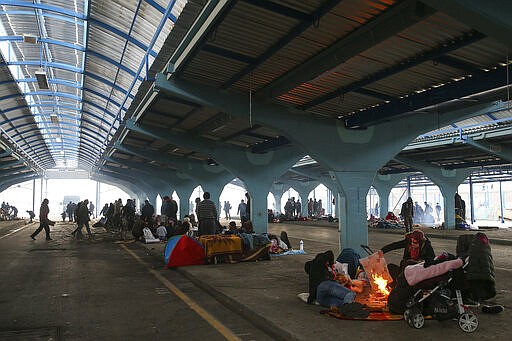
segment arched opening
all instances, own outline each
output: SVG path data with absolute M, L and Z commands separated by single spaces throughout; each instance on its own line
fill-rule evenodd
M 1 193 L 1 201 L 8 202 L 10 206 L 15 206 L 18 212 L 17 216 L 21 218 L 29 218 L 27 211 L 33 211 L 37 215 L 41 203 L 44 198 L 48 198 L 50 212 L 49 217 L 54 220 L 60 220 L 62 212 L 64 212 L 69 201 L 77 202 L 86 199 L 93 203 L 95 212 L 94 217 L 98 215 L 104 205 L 112 203 L 116 200 L 122 199 L 123 204 L 132 197 L 125 191 L 115 186 L 108 184 L 88 179 L 50 179 L 46 180 L 36 179 L 13 185 Z
M 192 192 L 189 198 L 189 214 L 193 214 L 196 215 L 196 210 L 198 202 L 199 202 L 203 199 L 203 195 L 204 191 L 202 187 L 199 184 Z
M 235 178 L 224 186 L 219 198 L 219 215 L 221 219 L 226 221 L 226 225 L 230 220 L 240 220 L 239 208 L 242 199 L 245 203 L 245 196 L 246 190 L 242 181 L 237 178 Z M 229 206 L 229 210 L 225 209 Z
M 382 211 L 384 212 L 381 213 L 381 209 L 379 206 L 379 195 L 376 189 L 372 186 L 371 186 L 367 194 L 366 200 L 367 214 L 367 218 L 376 217 L 385 216 L 387 212 Z M 384 211 L 388 208 L 383 208 Z
M 429 179 L 423 176 L 410 176 L 410 195 L 414 204 L 414 211 L 413 222 L 416 224 L 421 224 L 425 226 L 433 227 L 438 226 L 444 222 L 444 203 L 443 196 L 438 186 L 431 182 Z M 400 215 L 402 205 L 408 198 L 407 178 L 404 178 L 400 183 L 391 190 L 389 197 L 389 211 L 393 212 L 396 216 Z
M 336 216 L 335 212 L 335 208 L 333 202 L 333 192 L 323 184 L 320 184 L 308 194 L 308 202 L 303 204 L 308 205 L 308 216 L 318 218 L 323 216 L 330 215 L 334 217 Z

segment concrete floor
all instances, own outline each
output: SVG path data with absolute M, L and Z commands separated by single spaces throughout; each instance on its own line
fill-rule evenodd
M 295 295 L 307 291 L 307 277 L 303 269 L 304 262 L 313 258 L 316 253 L 330 249 L 338 253 L 337 229 L 332 226 L 315 226 L 291 224 L 271 224 L 268 231 L 276 233 L 286 229 L 293 245 L 297 246 L 300 239 L 304 240 L 306 255 L 273 257 L 272 261 L 185 267 L 175 270 L 164 270 L 161 255 L 164 244 L 148 245 L 118 243 L 112 235 L 98 231 L 94 240 L 74 241 L 69 235 L 73 228 L 71 224 L 57 223 L 52 234 L 54 241 L 46 242 L 41 234 L 34 242 L 28 237 L 37 225 L 8 226 L 0 223 L 0 339 L 68 340 L 218 340 L 234 338 L 249 340 L 295 339 L 300 340 L 327 340 L 343 338 L 371 340 L 408 340 L 412 338 L 454 340 L 462 338 L 477 339 L 508 339 L 512 332 L 511 318 L 512 298 L 508 285 L 512 280 L 512 250 L 510 245 L 493 244 L 498 294 L 493 301 L 505 305 L 506 311 L 497 315 L 479 314 L 480 326 L 476 332 L 468 335 L 462 332 L 454 321 L 427 321 L 423 330 L 409 328 L 404 321 L 388 322 L 345 321 L 322 316 L 319 312 L 322 308 L 304 304 Z M 398 231 L 371 232 L 369 236 L 369 246 L 376 250 L 389 242 L 402 238 Z M 456 242 L 452 239 L 431 238 L 436 253 L 446 250 L 454 252 Z M 510 231 L 488 231 L 488 236 L 512 243 Z M 398 262 L 402 251 L 395 251 L 386 255 L 387 262 Z M 434 231 L 446 238 L 461 231 L 448 232 Z M 180 293 L 191 299 L 198 307 L 185 300 Z

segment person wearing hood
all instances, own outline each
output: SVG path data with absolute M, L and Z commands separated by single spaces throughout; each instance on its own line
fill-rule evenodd
M 384 254 L 390 251 L 403 248 L 404 250 L 403 257 L 399 267 L 393 264 L 389 264 L 388 268 L 391 276 L 395 279 L 400 272 L 402 272 L 407 265 L 415 264 L 424 261 L 427 263 L 432 263 L 435 257 L 435 253 L 433 249 L 430 241 L 421 230 L 417 229 L 406 234 L 404 239 L 388 244 L 381 249 Z

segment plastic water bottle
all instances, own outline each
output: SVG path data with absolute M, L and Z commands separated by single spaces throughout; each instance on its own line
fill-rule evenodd
M 299 245 L 299 250 L 302 251 L 304 250 L 304 244 L 303 240 L 300 240 Z

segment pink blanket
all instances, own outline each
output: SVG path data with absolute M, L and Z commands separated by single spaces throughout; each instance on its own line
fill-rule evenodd
M 423 267 L 423 262 L 418 264 L 407 266 L 404 271 L 405 278 L 410 286 L 413 286 L 420 282 L 430 278 L 436 277 L 446 273 L 451 270 L 459 268 L 463 265 L 463 261 L 459 258 L 458 259 L 447 261 L 434 265 L 432 265 L 426 268 Z

